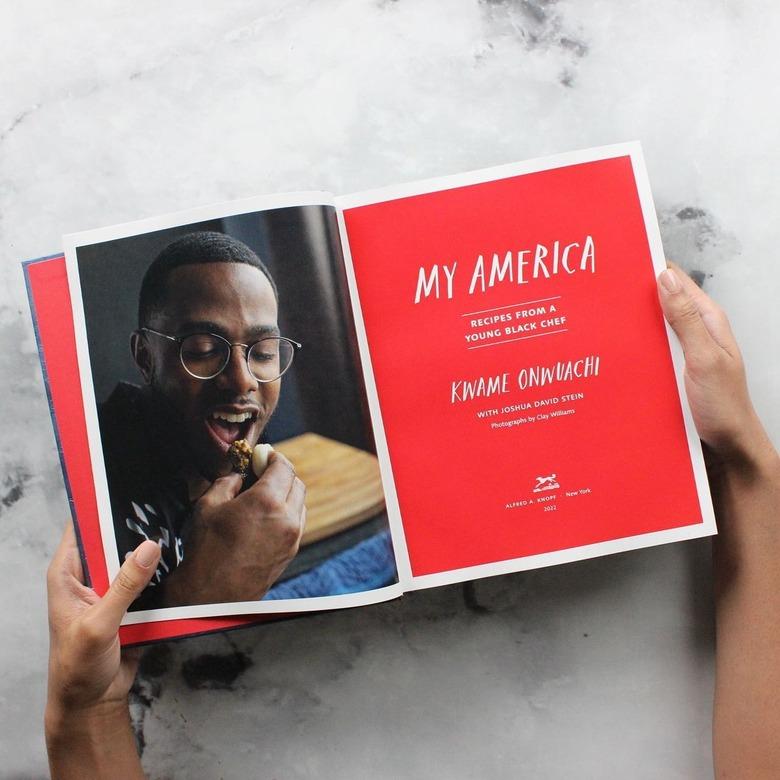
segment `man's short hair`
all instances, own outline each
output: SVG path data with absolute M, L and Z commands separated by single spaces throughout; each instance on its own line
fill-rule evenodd
M 166 285 L 168 277 L 173 270 L 182 266 L 209 263 L 243 263 L 254 267 L 261 271 L 268 280 L 278 302 L 278 291 L 267 267 L 253 250 L 241 241 L 226 234 L 210 231 L 201 231 L 187 234 L 174 241 L 162 250 L 147 269 L 143 278 L 139 295 L 138 312 L 138 327 L 147 326 L 153 314 L 163 308 L 167 292 Z

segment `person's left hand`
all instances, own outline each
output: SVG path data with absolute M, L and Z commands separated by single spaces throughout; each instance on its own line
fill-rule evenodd
M 50 641 L 48 697 L 46 714 L 47 726 L 55 727 L 63 718 L 69 721 L 81 715 L 99 714 L 113 708 L 127 711 L 127 698 L 134 679 L 140 655 L 138 650 L 132 649 L 120 652 L 118 629 L 124 614 L 153 576 L 160 554 L 158 543 L 146 540 L 127 558 L 107 592 L 101 598 L 85 584 L 72 522 L 68 521 L 60 544 L 49 567 L 47 578 Z

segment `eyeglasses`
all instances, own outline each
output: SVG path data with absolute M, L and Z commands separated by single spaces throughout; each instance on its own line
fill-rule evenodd
M 233 347 L 242 347 L 245 351 L 245 357 L 250 374 L 260 383 L 268 383 L 277 380 L 289 369 L 296 351 L 302 349 L 302 344 L 285 337 L 265 337 L 251 344 L 232 343 L 220 335 L 209 333 L 196 333 L 181 337 L 172 336 L 143 326 L 139 331 L 156 335 L 174 342 L 178 344 L 180 361 L 187 373 L 197 379 L 206 380 L 216 377 L 224 370 L 229 363 Z

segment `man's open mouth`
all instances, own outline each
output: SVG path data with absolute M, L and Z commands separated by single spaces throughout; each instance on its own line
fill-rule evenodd
M 208 429 L 225 452 L 233 442 L 247 437 L 251 428 L 257 417 L 257 411 L 230 412 L 226 411 L 214 411 L 207 416 L 205 421 Z

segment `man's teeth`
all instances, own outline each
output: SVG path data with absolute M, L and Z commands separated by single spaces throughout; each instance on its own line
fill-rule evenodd
M 246 412 L 237 414 L 233 414 L 220 412 L 214 412 L 211 416 L 215 419 L 223 420 L 230 423 L 242 423 L 252 418 L 253 416 L 251 412 Z

